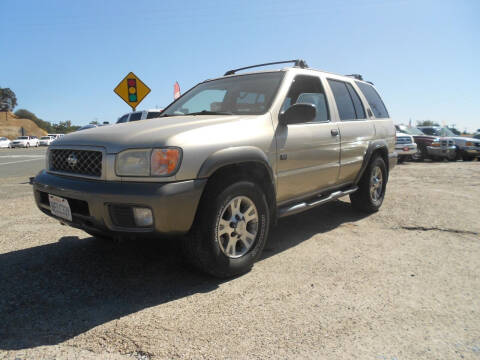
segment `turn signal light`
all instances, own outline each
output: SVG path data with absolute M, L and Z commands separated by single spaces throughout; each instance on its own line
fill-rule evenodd
M 177 169 L 180 162 L 181 154 L 179 149 L 168 148 L 166 149 L 153 149 L 151 156 L 151 176 L 166 176 L 173 175 Z

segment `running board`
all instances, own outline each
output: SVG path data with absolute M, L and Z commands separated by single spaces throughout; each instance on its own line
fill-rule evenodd
M 319 199 L 314 199 L 309 202 L 303 202 L 288 206 L 280 208 L 278 212 L 278 217 L 283 217 L 299 213 L 321 205 L 347 195 L 353 193 L 358 190 L 358 186 L 341 191 L 336 191 L 331 193 L 327 196 Z

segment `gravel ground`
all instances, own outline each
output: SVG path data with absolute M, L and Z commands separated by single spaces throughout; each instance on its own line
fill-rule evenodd
M 26 177 L 0 177 L 1 218 L 0 226 L 0 359 L 270 359 L 278 358 L 327 359 L 480 359 L 480 220 L 480 162 L 458 163 L 409 163 L 398 166 L 392 172 L 384 204 L 380 212 L 367 216 L 354 212 L 345 199 L 281 221 L 272 232 L 263 256 L 250 273 L 228 281 L 220 281 L 190 271 L 184 267 L 175 242 L 154 241 L 110 243 L 91 238 L 84 232 L 60 225 L 37 210 Z

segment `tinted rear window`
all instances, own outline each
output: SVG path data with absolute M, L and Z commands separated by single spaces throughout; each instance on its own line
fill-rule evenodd
M 123 115 L 120 119 L 118 119 L 117 123 L 122 123 L 126 122 L 128 118 L 128 114 L 125 114 L 127 115 Z
M 148 112 L 147 117 L 147 119 L 156 118 L 160 116 L 160 112 Z
M 358 86 L 366 98 L 376 118 L 388 118 L 389 116 L 388 112 L 382 100 L 376 90 L 370 85 L 363 82 L 356 81 L 357 86 Z
M 132 113 L 129 120 L 130 122 L 140 120 L 142 115 L 142 113 L 140 112 L 135 112 L 137 113 Z
M 344 82 L 330 79 L 328 79 L 328 82 L 334 95 L 335 100 L 339 114 L 341 120 L 349 120 L 356 119 L 356 114 L 354 106 L 352 99 Z

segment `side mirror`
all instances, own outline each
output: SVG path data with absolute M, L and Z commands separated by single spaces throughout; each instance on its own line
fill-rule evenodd
M 314 120 L 316 116 L 316 109 L 315 105 L 308 103 L 300 103 L 290 106 L 289 108 L 279 115 L 279 124 L 285 125 L 303 123 L 309 122 Z

